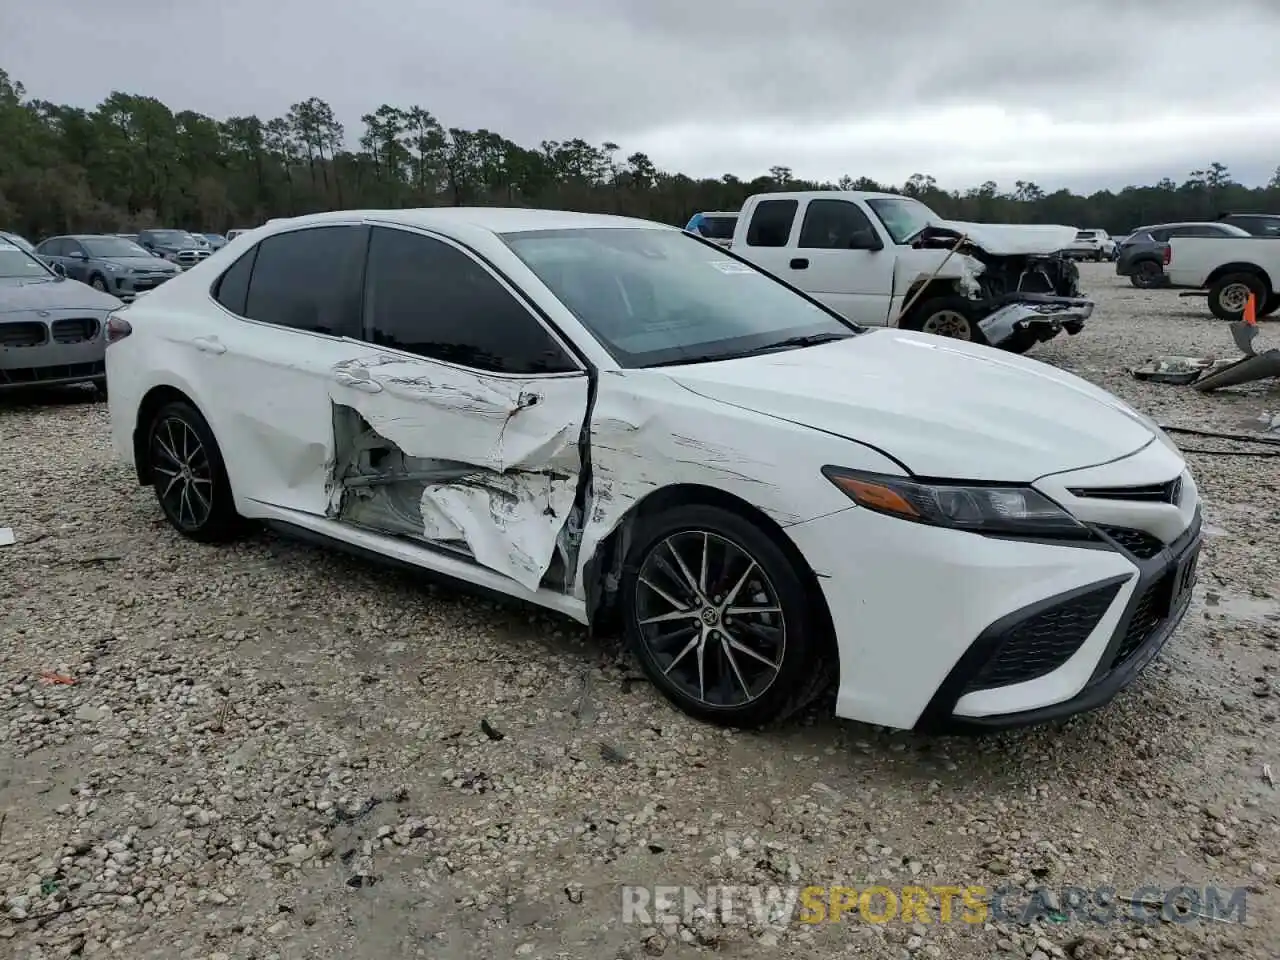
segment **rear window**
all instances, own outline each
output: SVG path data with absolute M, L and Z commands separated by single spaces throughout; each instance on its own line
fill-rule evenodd
M 1094 231 L 1090 230 L 1079 230 L 1076 236 L 1076 240 L 1091 240 L 1095 239 Z
M 700 224 L 700 231 L 703 236 L 710 239 L 731 240 L 734 234 L 737 221 L 737 217 L 717 217 L 712 216 L 703 218 Z

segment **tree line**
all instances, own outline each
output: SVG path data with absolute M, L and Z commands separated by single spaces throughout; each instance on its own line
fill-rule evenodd
M 579 138 L 521 146 L 490 130 L 447 127 L 424 107 L 384 104 L 362 117 L 356 150 L 329 104 L 315 97 L 293 104 L 283 117 L 236 116 L 220 120 L 189 110 L 175 111 L 154 97 L 114 91 L 92 110 L 30 98 L 22 85 L 0 68 L 0 227 L 34 238 L 65 232 L 120 232 L 158 226 L 210 231 L 257 226 L 270 218 L 334 209 L 476 204 L 543 207 L 628 215 L 681 225 L 696 211 L 737 210 L 748 195 L 781 189 L 844 189 L 889 191 L 918 197 L 946 218 L 969 221 L 1067 224 L 1119 233 L 1146 223 L 1214 218 L 1221 212 L 1280 212 L 1280 166 L 1266 186 L 1253 188 L 1235 182 L 1226 166 L 1214 161 L 1179 182 L 1166 178 L 1155 184 L 1079 195 L 1064 189 L 1051 192 L 1022 179 L 1005 191 L 993 180 L 964 191 L 943 191 L 932 176 L 917 173 L 901 185 L 882 184 L 860 175 L 821 184 L 796 178 L 788 166 L 772 166 L 767 175 L 746 181 L 731 174 L 702 180 L 660 169 L 641 151 L 623 157 L 616 143 L 593 144 Z

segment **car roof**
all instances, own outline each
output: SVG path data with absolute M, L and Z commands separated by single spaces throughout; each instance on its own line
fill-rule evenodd
M 479 207 L 448 207 L 407 209 L 334 211 L 291 218 L 272 219 L 265 225 L 275 232 L 287 228 L 355 220 L 367 220 L 444 232 L 459 231 L 481 231 L 496 234 L 549 230 L 638 227 L 665 229 L 678 229 L 668 225 L 639 219 L 611 215 L 519 208 Z
M 829 199 L 861 200 L 874 199 L 894 199 L 908 201 L 922 202 L 915 198 L 893 193 L 881 192 L 816 190 L 818 191 L 786 191 L 758 194 L 752 198 L 759 201 L 771 199 L 794 199 L 798 200 Z

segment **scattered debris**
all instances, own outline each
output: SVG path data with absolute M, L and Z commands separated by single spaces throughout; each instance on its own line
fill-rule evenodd
M 1271 789 L 1275 789 L 1275 783 L 1270 765 L 1268 764 L 1263 764 L 1262 771 L 1263 778 Z
M 1131 375 L 1139 380 L 1180 385 L 1187 385 L 1196 381 L 1209 371 L 1232 365 L 1238 361 L 1191 357 L 1165 356 L 1148 360 L 1144 364 L 1130 369 Z
M 492 726 L 486 718 L 482 718 L 480 724 L 482 732 L 492 741 L 500 741 L 505 738 L 505 734 Z
M 9 546 L 15 543 L 15 536 L 11 527 L 0 528 L 0 546 Z

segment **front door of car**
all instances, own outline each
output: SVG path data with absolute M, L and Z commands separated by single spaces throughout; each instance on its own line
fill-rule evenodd
M 71 278 L 85 283 L 89 283 L 89 258 L 87 252 L 81 243 L 72 239 L 64 239 L 61 261 L 67 274 Z
M 365 278 L 364 319 L 368 346 L 339 368 L 329 388 L 335 435 L 335 459 L 329 514 L 344 522 L 418 540 L 466 557 L 531 589 L 562 574 L 561 536 L 574 506 L 582 463 L 578 443 L 588 406 L 588 378 L 583 366 L 507 282 L 461 247 L 433 235 L 377 225 L 372 229 Z
M 895 251 L 886 248 L 873 224 L 860 207 L 850 201 L 833 199 L 813 199 L 805 207 L 792 263 L 802 265 L 804 280 L 792 282 L 849 320 L 865 325 L 884 326 L 887 322 L 894 283 Z
M 69 241 L 59 238 L 51 238 L 38 245 L 36 251 L 38 256 L 51 267 L 58 264 L 67 276 L 72 276 L 69 267 L 65 254 Z

